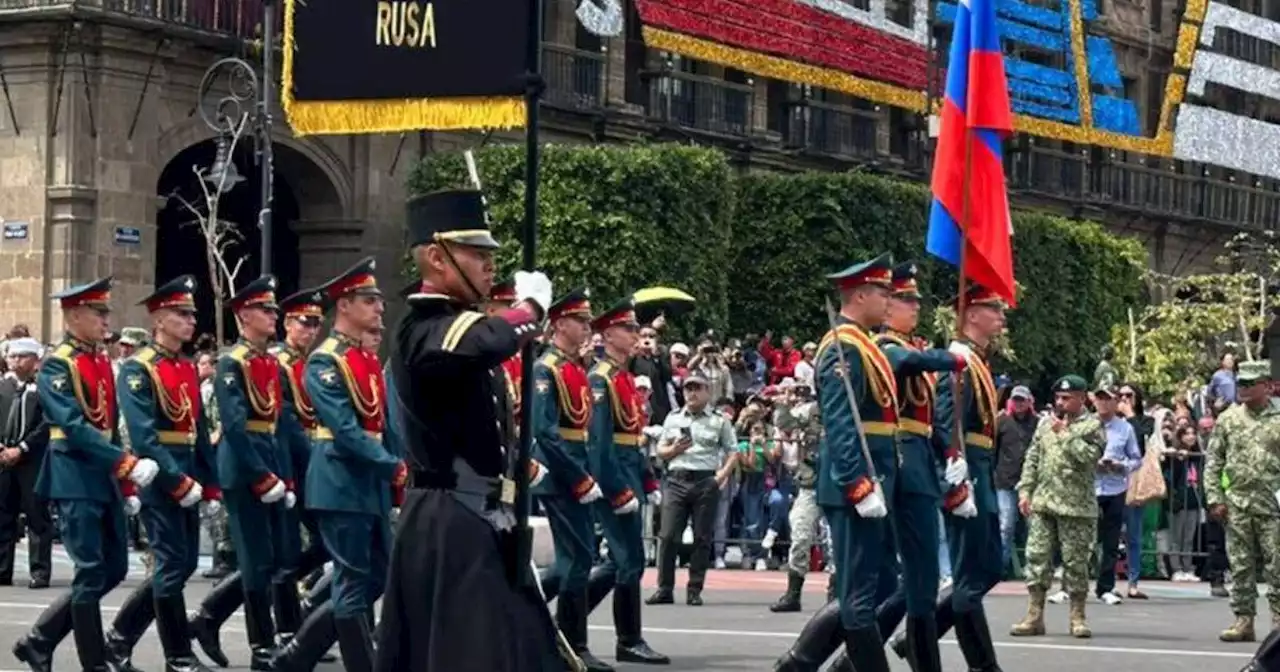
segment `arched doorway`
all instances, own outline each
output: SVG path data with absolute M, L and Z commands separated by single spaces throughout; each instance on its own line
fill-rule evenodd
M 154 274 L 156 285 L 183 274 L 193 274 L 201 281 L 197 301 L 200 334 L 213 334 L 215 328 L 214 303 L 205 251 L 206 243 L 194 216 L 183 201 L 203 209 L 204 195 L 193 166 L 206 169 L 214 164 L 217 148 L 214 140 L 206 140 L 184 148 L 165 165 L 157 184 L 157 194 L 161 200 L 157 208 L 157 242 Z M 323 172 L 299 151 L 277 142 L 274 146 L 275 160 L 271 262 L 271 272 L 278 278 L 280 297 L 296 291 L 299 285 L 300 265 L 298 237 L 293 224 L 317 207 L 331 209 L 337 200 L 335 190 Z M 241 139 L 233 158 L 237 171 L 244 179 L 219 197 L 219 218 L 235 224 L 236 236 L 226 249 L 226 262 L 230 269 L 241 263 L 235 282 L 237 289 L 261 274 L 261 231 L 258 224 L 260 206 L 261 178 L 249 140 Z M 228 312 L 224 320 L 224 339 L 236 337 L 234 321 Z

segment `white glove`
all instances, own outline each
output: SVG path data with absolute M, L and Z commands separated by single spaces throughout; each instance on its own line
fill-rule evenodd
M 216 500 L 210 500 L 202 503 L 203 513 L 204 517 L 212 517 L 217 515 L 222 509 L 222 505 L 220 501 Z
M 861 517 L 866 518 L 882 518 L 887 516 L 888 511 L 880 484 L 876 484 L 872 492 L 865 497 L 859 502 L 855 504 L 854 508 Z
M 598 484 L 599 483 L 593 483 L 592 488 L 576 500 L 581 504 L 589 504 L 603 497 L 603 493 Z
M 201 501 L 203 493 L 203 487 L 196 481 L 189 490 L 179 501 L 179 505 L 183 508 L 189 508 L 196 505 Z
M 653 506 L 660 506 L 662 502 L 662 494 L 661 490 L 655 490 L 648 493 L 646 497 L 649 504 Z
M 141 509 L 141 500 L 136 496 L 130 496 L 125 498 L 124 503 L 124 511 L 128 517 L 137 516 Z
M 953 486 L 957 486 L 966 481 L 969 475 L 966 458 L 960 457 L 952 457 L 947 460 L 944 477 L 946 482 Z
M 949 346 L 948 351 L 952 354 L 958 357 L 967 357 L 972 354 L 972 349 L 969 344 L 961 341 L 952 341 Z
M 266 492 L 259 498 L 262 503 L 270 504 L 282 500 L 288 491 L 283 481 L 277 479 L 276 483 Z
M 529 483 L 530 488 L 535 487 L 541 483 L 544 480 L 548 473 L 548 469 L 543 465 L 536 462 L 537 466 Z
M 515 291 L 517 302 L 530 301 L 536 304 L 544 314 L 551 304 L 553 295 L 553 288 L 550 279 L 543 273 L 539 271 L 530 272 L 526 271 L 517 271 L 514 276 Z
M 128 478 L 140 488 L 146 488 L 151 484 L 160 471 L 158 465 L 154 460 L 147 458 L 141 458 L 136 463 L 129 473 Z
M 613 511 L 615 515 L 625 515 L 633 513 L 637 511 L 639 507 L 639 500 L 634 497 L 623 505 L 614 509 Z
M 642 434 L 649 439 L 658 439 L 662 437 L 663 433 L 663 427 L 660 425 L 651 425 L 646 427 L 642 430 Z
M 970 488 L 965 500 L 951 511 L 952 515 L 962 518 L 974 518 L 978 514 L 972 488 Z
M 297 500 L 296 494 L 291 491 L 286 491 L 284 498 L 284 504 L 286 509 L 292 509 L 296 506 Z

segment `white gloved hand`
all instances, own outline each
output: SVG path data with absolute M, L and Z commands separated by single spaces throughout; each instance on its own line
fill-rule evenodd
M 297 501 L 297 497 L 295 493 L 291 491 L 286 491 L 284 498 L 284 504 L 286 509 L 293 509 L 296 505 Z
M 636 512 L 639 508 L 639 500 L 633 496 L 627 503 L 614 509 L 613 511 L 615 515 L 627 515 Z
M 259 499 L 263 503 L 269 504 L 274 503 L 283 499 L 288 491 L 283 481 L 277 479 L 276 483 L 267 491 L 261 495 Z
M 124 501 L 124 509 L 126 516 L 131 517 L 138 515 L 141 509 L 141 500 L 136 496 L 127 496 Z
M 196 505 L 201 501 L 203 494 L 203 487 L 196 481 L 185 495 L 178 502 L 182 508 L 189 508 Z
M 865 497 L 853 506 L 859 515 L 864 518 L 882 518 L 886 516 L 888 512 L 882 489 L 880 485 L 876 484 L 872 492 Z
M 599 483 L 593 483 L 591 489 L 576 500 L 581 504 L 589 504 L 603 497 L 603 493 L 598 484 Z
M 154 460 L 147 458 L 141 458 L 136 463 L 128 474 L 128 478 L 140 488 L 146 488 L 151 484 L 160 471 L 158 465 Z
M 543 273 L 539 271 L 530 272 L 526 271 L 517 271 L 514 276 L 515 291 L 517 302 L 530 301 L 536 304 L 544 314 L 552 303 L 553 289 L 550 279 Z
M 202 503 L 203 513 L 204 517 L 212 517 L 217 515 L 222 509 L 222 505 L 220 501 L 216 500 L 210 500 Z
M 959 505 L 952 509 L 951 513 L 959 518 L 975 518 L 978 512 L 977 510 L 972 488 L 970 488 L 964 501 Z
M 958 357 L 967 357 L 972 354 L 972 349 L 969 344 L 961 341 L 953 341 L 949 346 L 948 351 L 952 354 Z
M 662 494 L 661 490 L 655 490 L 648 493 L 646 497 L 649 504 L 653 506 L 660 506 L 662 502 Z
M 529 483 L 530 488 L 535 487 L 541 483 L 546 477 L 548 473 L 548 469 L 542 464 L 537 462 L 533 462 L 534 467 L 532 476 Z
M 649 439 L 660 439 L 663 434 L 663 427 L 660 425 L 651 425 L 646 427 L 642 430 L 642 434 Z
M 966 481 L 969 475 L 966 458 L 960 457 L 952 457 L 947 460 L 944 476 L 945 481 L 952 486 L 957 486 Z

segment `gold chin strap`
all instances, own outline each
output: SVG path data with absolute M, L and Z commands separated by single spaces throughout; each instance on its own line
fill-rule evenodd
M 487 301 L 487 295 L 479 291 L 476 286 L 465 272 L 461 269 L 451 251 L 447 241 L 442 240 L 437 242 L 444 253 L 446 258 L 455 271 L 462 279 L 467 288 L 473 294 L 474 298 L 473 303 L 482 304 Z

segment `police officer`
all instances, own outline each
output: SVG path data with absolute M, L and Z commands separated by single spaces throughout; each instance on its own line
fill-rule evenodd
M 587 644 L 587 582 L 596 550 L 594 523 L 589 504 L 601 498 L 603 493 L 588 469 L 587 436 L 592 407 L 587 374 L 578 359 L 579 348 L 590 339 L 591 307 L 585 290 L 573 290 L 551 305 L 547 315 L 553 329 L 550 345 L 534 364 L 535 397 L 532 405 L 535 455 L 555 473 L 554 478 L 544 480 L 533 492 L 538 497 L 546 514 L 554 542 L 555 556 L 554 571 L 559 580 L 556 618 L 558 626 L 591 672 L 607 672 L 613 669 L 592 655 Z
M 1239 401 L 1220 414 L 1208 445 L 1204 480 L 1209 517 L 1226 523 L 1227 545 L 1233 577 L 1230 605 L 1235 618 L 1233 624 L 1219 635 L 1220 640 L 1229 642 L 1254 641 L 1259 573 L 1272 587 L 1280 583 L 1280 512 L 1276 498 L 1277 486 L 1280 482 L 1280 470 L 1273 437 L 1280 432 L 1280 401 L 1270 394 L 1271 372 L 1269 360 L 1240 362 L 1237 380 Z M 1280 590 L 1268 590 L 1272 629 L 1280 628 Z M 1229 481 L 1229 488 L 1223 487 L 1224 477 Z
M 655 478 L 644 450 L 644 430 L 648 423 L 646 412 L 628 365 L 637 342 L 639 325 L 634 310 L 634 300 L 628 299 L 597 316 L 591 323 L 592 330 L 602 336 L 605 355 L 594 364 L 589 375 L 593 408 L 589 439 L 590 471 L 597 477 L 604 496 L 595 503 L 596 514 L 609 548 L 609 560 L 592 572 L 588 585 L 589 609 L 594 608 L 612 589 L 617 661 L 665 665 L 671 660 L 652 649 L 644 639 L 642 631 L 640 582 L 645 562 L 643 533 L 639 497 L 644 495 L 652 506 L 661 503 L 660 483 Z
M 15 657 L 37 672 L 51 671 L 54 648 L 73 630 L 79 662 L 84 670 L 105 670 L 108 661 L 99 606 L 102 596 L 124 580 L 128 569 L 128 542 L 121 483 L 126 481 L 145 489 L 160 473 L 156 461 L 122 452 L 117 441 L 118 418 L 112 366 L 101 345 L 108 328 L 111 279 L 106 278 L 51 295 L 60 302 L 67 336 L 42 363 L 36 385 L 50 433 L 50 447 L 37 480 L 36 492 L 56 508 L 63 544 L 76 567 L 69 593 L 60 596 L 37 619 L 30 634 L 21 638 L 12 649 Z
M 380 672 L 464 672 L 519 669 L 564 670 L 572 653 L 557 652 L 558 634 L 529 572 L 515 555 L 516 535 L 527 531 L 514 529 L 516 444 L 502 363 L 539 334 L 538 323 L 553 299 L 550 281 L 541 272 L 516 274 L 517 305 L 491 316 L 466 308 L 485 302 L 493 283 L 495 241 L 491 235 L 482 195 L 474 190 L 449 190 L 418 196 L 408 203 L 409 244 L 424 287 L 410 299 L 410 310 L 395 331 L 392 364 L 396 390 L 388 394 L 399 405 L 406 432 L 405 444 L 416 467 L 400 518 L 379 630 L 376 667 Z
M 121 364 L 117 380 L 119 405 L 136 455 L 154 460 L 161 469 L 153 484 L 140 492 L 143 506 L 141 516 L 156 564 L 150 580 L 142 584 L 125 600 L 107 637 L 108 648 L 119 669 L 134 669 L 129 661 L 134 646 L 154 617 L 168 672 L 204 672 L 208 669 L 193 655 L 183 594 L 185 583 L 198 566 L 200 525 L 198 504 L 207 499 L 211 506 L 220 506 L 214 463 L 194 362 L 180 353 L 182 346 L 195 336 L 195 277 L 185 274 L 165 284 L 141 302 L 152 316 L 153 330 L 149 341 Z
M 887 254 L 827 276 L 839 287 L 840 313 L 833 327 L 820 342 L 816 362 L 816 384 L 825 435 L 820 454 L 817 498 L 830 524 L 836 565 L 836 597 L 840 605 L 840 621 L 849 655 L 856 672 L 887 672 L 888 664 L 876 618 L 876 606 L 897 589 L 897 569 L 891 546 L 887 503 L 893 500 L 899 455 L 897 444 L 898 387 L 893 367 L 871 332 L 885 321 L 892 284 L 892 262 Z M 846 385 L 851 386 L 854 397 L 850 398 Z
M 308 616 L 301 630 L 277 658 L 278 669 L 310 670 L 330 645 L 330 633 L 336 634 L 344 666 L 351 672 L 372 671 L 372 606 L 383 592 L 392 538 L 389 523 L 392 488 L 404 485 L 408 469 L 401 458 L 384 445 L 387 393 L 378 357 L 361 346 L 366 331 L 380 327 L 385 304 L 374 275 L 374 259 L 362 260 L 321 288 L 334 313 L 333 332 L 308 356 L 304 385 L 312 400 L 319 426 L 307 475 L 306 504 L 317 519 L 321 538 L 334 564 L 331 599 Z
M 319 332 L 323 315 L 324 294 L 317 290 L 303 290 L 283 299 L 280 304 L 284 318 L 285 338 L 274 351 L 283 371 L 285 384 L 284 395 L 292 401 L 292 407 L 298 422 L 281 428 L 278 437 L 290 462 L 293 479 L 285 485 L 300 499 L 293 508 L 283 510 L 281 523 L 284 537 L 280 571 L 273 579 L 272 596 L 279 641 L 285 644 L 301 627 L 302 614 L 297 585 L 298 578 L 323 567 L 328 558 L 321 542 L 317 524 L 305 504 L 305 475 L 310 461 L 313 439 L 320 430 L 314 408 L 303 383 L 305 362 Z M 301 530 L 304 525 L 308 533 L 308 547 L 302 548 Z
M 963 399 L 956 400 L 954 380 L 941 376 L 935 388 L 934 436 L 945 455 L 943 510 L 953 569 L 953 587 L 940 595 L 936 613 L 938 636 L 943 636 L 954 624 L 958 643 L 972 672 L 998 672 L 999 668 L 982 601 L 987 592 L 1001 579 L 1002 567 L 998 512 L 993 481 L 994 459 L 993 450 L 998 398 L 994 381 L 986 358 L 993 339 L 1004 331 L 1006 303 L 998 294 L 973 283 L 957 302 L 964 304 L 964 320 L 959 326 L 961 337 L 952 342 L 949 351 L 968 360 L 963 376 Z M 901 656 L 906 656 L 905 640 L 894 640 L 894 651 Z M 956 435 L 955 429 L 958 412 L 963 435 Z
M 270 593 L 273 577 L 280 567 L 281 534 L 279 508 L 291 506 L 295 498 L 285 485 L 291 466 L 278 447 L 276 436 L 278 424 L 291 421 L 290 400 L 282 394 L 282 375 L 278 361 L 268 352 L 278 319 L 274 277 L 266 274 L 248 284 L 229 301 L 242 334 L 238 343 L 218 358 L 215 387 L 223 434 L 217 454 L 218 479 L 221 484 L 233 543 L 236 547 L 240 582 L 243 592 L 246 632 L 251 651 L 250 670 L 271 670 L 275 628 L 272 620 Z
M 1073 637 L 1086 638 L 1092 636 L 1085 620 L 1085 604 L 1088 596 L 1089 560 L 1097 538 L 1098 507 L 1094 486 L 1095 470 L 1106 446 L 1106 434 L 1098 418 L 1085 413 L 1086 380 L 1076 374 L 1061 377 L 1054 385 L 1055 403 L 1053 418 L 1039 425 L 1025 456 L 1021 479 L 1017 485 L 1020 512 L 1030 520 L 1026 546 L 1029 605 L 1026 617 L 1010 629 L 1013 636 L 1045 635 L 1044 610 L 1047 592 L 1052 582 L 1054 552 L 1060 553 L 1063 570 L 1063 583 L 1071 599 L 1070 630 Z M 1112 393 L 1109 383 L 1098 391 Z

